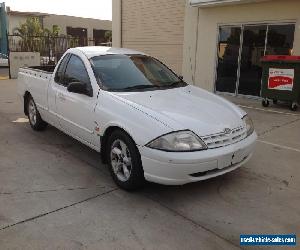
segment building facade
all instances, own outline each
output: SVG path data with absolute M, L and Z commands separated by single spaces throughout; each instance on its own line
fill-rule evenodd
M 104 36 L 106 31 L 112 31 L 112 21 L 108 20 L 101 20 L 89 18 L 76 17 L 70 16 L 49 14 L 45 13 L 27 12 L 23 12 L 7 10 L 8 20 L 8 33 L 13 35 L 20 24 L 25 23 L 28 17 L 38 17 L 43 27 L 51 30 L 54 25 L 57 25 L 60 29 L 60 35 L 69 35 L 73 37 L 77 37 L 81 39 L 79 39 L 80 46 L 93 45 L 97 45 L 106 42 Z
M 182 66 L 183 51 L 184 29 L 185 1 L 181 0 L 148 1 L 140 0 L 127 0 L 123 1 L 113 1 L 113 46 L 118 46 L 137 49 L 159 58 L 169 65 L 177 72 L 181 72 Z
M 269 54 L 286 55 L 300 55 L 300 1 L 296 0 L 181 0 L 150 1 L 113 0 L 113 46 L 127 47 L 144 51 L 149 54 L 157 57 L 168 65 L 179 74 L 183 75 L 186 81 L 212 91 L 240 95 L 260 97 L 262 67 L 260 60 L 262 56 Z
M 60 15 L 48 15 L 43 18 L 43 24 L 45 28 L 51 29 L 53 25 L 59 25 L 61 34 L 70 35 L 74 37 L 81 37 L 83 41 L 87 41 L 87 43 L 80 45 L 99 45 L 102 43 L 106 42 L 104 36 L 106 31 L 112 31 L 112 21 L 108 20 L 101 20 L 89 18 L 74 17 L 70 16 Z M 90 42 L 93 41 L 93 43 Z

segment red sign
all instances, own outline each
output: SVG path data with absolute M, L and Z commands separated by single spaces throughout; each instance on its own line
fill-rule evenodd
M 293 87 L 294 79 L 294 69 L 280 69 L 270 68 L 269 71 L 268 88 L 270 89 L 283 90 L 292 91 Z

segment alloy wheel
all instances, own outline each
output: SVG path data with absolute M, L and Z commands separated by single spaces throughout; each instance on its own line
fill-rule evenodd
M 29 118 L 32 125 L 35 125 L 37 120 L 37 112 L 36 107 L 33 100 L 31 99 L 29 102 L 28 108 Z
M 130 178 L 132 167 L 131 155 L 127 146 L 122 140 L 118 139 L 112 143 L 110 157 L 111 161 L 111 165 L 116 176 L 120 181 L 125 182 Z

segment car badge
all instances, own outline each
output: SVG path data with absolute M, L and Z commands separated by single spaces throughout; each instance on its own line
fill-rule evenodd
M 225 134 L 229 134 L 233 131 L 231 129 L 227 128 L 225 128 L 224 131 Z

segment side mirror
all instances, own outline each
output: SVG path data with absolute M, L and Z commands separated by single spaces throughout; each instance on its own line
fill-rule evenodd
M 178 78 L 181 80 L 185 79 L 184 78 L 184 77 L 180 75 Z
M 92 97 L 92 91 L 87 88 L 87 84 L 80 82 L 73 82 L 69 83 L 69 84 L 67 88 L 68 91 L 74 93 L 82 94 Z

